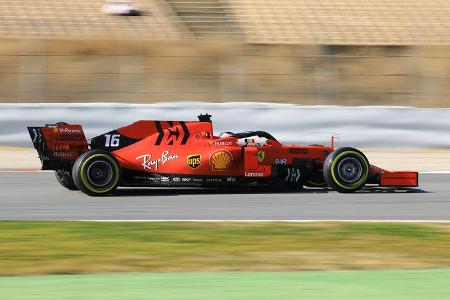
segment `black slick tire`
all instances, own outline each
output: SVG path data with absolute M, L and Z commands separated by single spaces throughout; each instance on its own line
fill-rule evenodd
M 323 166 L 323 175 L 327 183 L 332 189 L 342 193 L 352 193 L 362 188 L 365 184 L 369 175 L 370 167 L 369 161 L 363 153 L 355 148 L 347 147 L 343 147 L 335 150 L 327 156 Z
M 121 169 L 116 159 L 108 152 L 101 150 L 91 150 L 79 156 L 74 165 L 72 171 L 72 176 L 75 184 L 79 190 L 91 196 L 103 196 L 111 194 L 115 191 L 120 182 L 121 174 Z

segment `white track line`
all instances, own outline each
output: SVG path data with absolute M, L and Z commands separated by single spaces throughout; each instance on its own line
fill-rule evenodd
M 277 222 L 288 223 L 306 223 L 329 222 L 338 222 L 342 223 L 355 222 L 363 223 L 361 222 L 374 223 L 450 223 L 450 220 L 366 220 L 362 219 L 358 220 L 344 219 L 346 220 L 338 219 L 310 220 L 265 220 L 261 219 L 253 220 L 245 220 L 231 219 L 219 220 L 195 219 L 191 220 L 187 219 L 177 219 L 173 220 L 167 219 L 141 220 L 90 220 L 72 220 L 78 222 L 209 222 L 216 223 L 220 222 L 251 223 Z M 70 222 L 71 220 L 63 220 Z
M 0 173 L 35 173 L 42 172 L 41 170 L 0 170 Z
M 22 170 L 18 169 L 20 170 L 10 169 L 12 170 L 0 170 L 0 173 L 34 173 L 49 172 L 53 172 L 53 170 L 42 170 L 38 169 Z

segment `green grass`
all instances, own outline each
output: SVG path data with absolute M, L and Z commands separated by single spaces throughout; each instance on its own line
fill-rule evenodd
M 421 300 L 450 299 L 450 269 L 436 270 L 378 271 L 270 272 L 170 273 L 143 273 L 80 275 L 0 277 L 0 291 L 2 300 L 54 300 L 66 299 L 121 300 L 125 299 L 190 300 L 214 299 L 241 300 L 256 299 L 261 300 L 284 299 L 300 299 L 317 300 L 321 299 L 346 300 L 376 300 Z
M 278 271 L 323 270 L 392 269 L 398 268 L 407 269 L 440 268 L 450 267 L 450 224 L 360 223 L 288 223 L 278 222 L 254 223 L 153 222 L 98 223 L 94 222 L 33 222 L 5 221 L 0 223 L 0 275 L 58 274 L 106 273 L 111 272 L 167 272 L 230 271 Z

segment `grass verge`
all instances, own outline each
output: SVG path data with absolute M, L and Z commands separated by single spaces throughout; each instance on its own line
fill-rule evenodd
M 285 272 L 187 273 L 141 274 L 143 273 L 80 275 L 0 277 L 1 299 L 6 300 L 28 300 L 91 299 L 95 300 L 150 299 L 192 300 L 213 299 L 241 300 L 256 299 L 262 300 L 281 299 L 302 299 L 315 300 L 324 299 L 345 300 L 360 299 L 371 300 L 375 299 L 384 300 L 435 300 L 448 299 L 450 294 L 450 269 L 435 270 L 384 271 L 308 272 Z
M 341 270 L 403 268 L 415 269 L 419 268 L 450 267 L 450 224 L 370 223 L 287 223 L 279 222 L 253 223 L 155 222 L 100 223 L 96 222 L 38 222 L 4 221 L 0 223 L 0 275 L 55 274 L 97 273 L 114 272 L 233 271 L 284 271 L 307 270 Z

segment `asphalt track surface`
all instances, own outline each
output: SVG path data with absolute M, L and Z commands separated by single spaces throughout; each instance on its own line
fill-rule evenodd
M 217 189 L 157 188 L 135 189 L 119 189 L 115 195 L 106 197 L 90 197 L 79 192 L 66 190 L 57 183 L 53 172 L 36 172 L 34 173 L 0 173 L 0 220 L 7 220 L 420 220 L 425 221 L 450 220 L 450 174 L 420 174 L 420 188 L 397 191 L 378 188 L 363 190 L 354 194 L 340 194 L 329 190 L 307 189 L 301 192 L 287 192 L 283 193 L 264 190 L 253 191 L 243 190 L 226 191 Z

